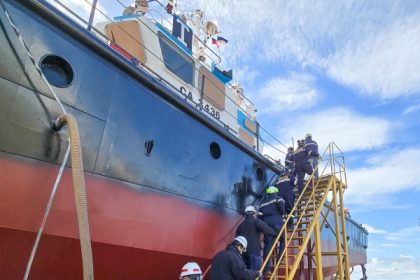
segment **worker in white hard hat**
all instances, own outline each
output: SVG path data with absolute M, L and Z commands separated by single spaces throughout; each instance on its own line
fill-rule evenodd
M 179 279 L 184 280 L 202 280 L 202 272 L 199 266 L 196 262 L 187 262 L 182 268 L 181 273 Z
M 263 275 L 257 270 L 253 270 L 247 269 L 241 255 L 245 252 L 247 247 L 248 243 L 246 238 L 242 236 L 236 236 L 232 243 L 228 245 L 226 249 L 217 253 L 213 258 L 210 273 L 210 280 L 253 280 L 258 277 L 260 277 Z
M 248 242 L 247 251 L 243 253 L 243 257 L 248 269 L 258 270 L 262 267 L 263 259 L 260 253 L 261 249 L 260 242 L 260 233 L 273 236 L 274 238 L 277 236 L 278 232 L 277 232 L 263 221 L 257 217 L 257 213 L 256 209 L 252 206 L 248 206 L 245 210 L 245 219 L 238 227 L 236 233 L 237 236 L 244 236 Z

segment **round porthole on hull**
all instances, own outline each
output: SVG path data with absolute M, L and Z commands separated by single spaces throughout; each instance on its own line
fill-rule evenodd
M 210 145 L 210 152 L 211 156 L 215 159 L 219 159 L 221 155 L 221 149 L 219 144 L 215 142 L 212 142 Z
M 40 67 L 42 72 L 50 84 L 56 87 L 63 88 L 68 87 L 72 82 L 74 77 L 74 73 L 72 68 L 70 64 L 66 60 L 61 57 L 54 55 L 48 55 L 43 57 L 40 63 Z

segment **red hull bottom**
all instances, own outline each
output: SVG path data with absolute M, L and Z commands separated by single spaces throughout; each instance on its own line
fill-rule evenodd
M 216 252 L 224 248 L 232 239 L 241 216 L 233 211 L 223 213 L 197 205 L 188 200 L 172 196 L 134 190 L 120 182 L 88 174 L 87 180 L 95 278 L 100 279 L 177 279 L 181 268 L 187 261 L 197 261 L 204 271 Z M 39 228 L 57 171 L 57 166 L 22 158 L 18 160 L 11 157 L 0 157 L 0 196 L 3 200 L 0 204 L 0 279 L 22 279 L 35 237 L 35 233 Z M 30 279 L 82 279 L 82 266 L 71 180 L 68 169 L 64 175 L 39 246 L 30 275 Z M 329 275 L 336 271 L 336 260 L 323 260 L 324 275 Z M 351 254 L 354 264 L 364 263 L 365 255 Z
M 179 255 L 119 246 L 95 242 L 92 244 L 94 263 L 94 273 L 96 279 L 150 279 L 157 280 L 178 279 L 179 274 L 177 273 L 186 262 L 191 261 L 191 257 Z M 49 235 L 43 235 L 33 263 L 29 279 L 82 279 L 82 264 L 79 240 Z M 35 237 L 35 233 L 1 228 L 0 233 L 0 243 L 8 246 L 2 246 L 0 254 L 0 279 L 22 279 L 24 274 Z M 194 258 L 204 270 L 210 264 L 210 260 Z

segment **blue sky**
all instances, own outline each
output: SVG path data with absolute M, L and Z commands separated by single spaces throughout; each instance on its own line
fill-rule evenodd
M 347 162 L 349 187 L 346 193 L 346 206 L 350 209 L 352 216 L 369 230 L 368 271 L 369 279 L 420 279 L 420 228 L 418 218 L 420 214 L 420 121 L 420 0 L 375 0 L 368 1 L 338 0 L 274 1 L 194 0 L 180 5 L 188 12 L 196 8 L 204 9 L 208 19 L 217 19 L 221 35 L 230 41 L 221 51 L 224 58 L 224 67 L 236 69 L 236 78 L 245 88 L 246 95 L 256 104 L 260 124 L 286 145 L 290 145 L 290 138 L 299 139 L 310 131 L 322 149 L 331 141 L 336 142 L 345 152 Z M 99 0 L 100 8 L 111 16 L 121 15 L 122 8 L 116 1 Z M 84 0 L 65 0 L 77 7 L 86 17 L 88 8 Z M 267 145 L 265 151 L 276 158 L 284 156 Z M 277 144 L 277 148 L 284 150 L 282 146 Z

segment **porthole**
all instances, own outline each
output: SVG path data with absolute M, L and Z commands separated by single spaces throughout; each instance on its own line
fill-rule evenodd
M 49 83 L 54 86 L 61 88 L 68 87 L 72 83 L 74 76 L 73 70 L 69 63 L 61 57 L 54 55 L 47 55 L 41 60 L 40 64 L 41 70 L 44 75 Z
M 221 149 L 219 144 L 215 142 L 212 142 L 210 145 L 210 152 L 211 156 L 215 159 L 219 159 L 221 155 Z
M 255 171 L 256 177 L 256 178 L 258 181 L 262 181 L 264 178 L 264 173 L 262 169 L 263 168 L 257 167 Z

